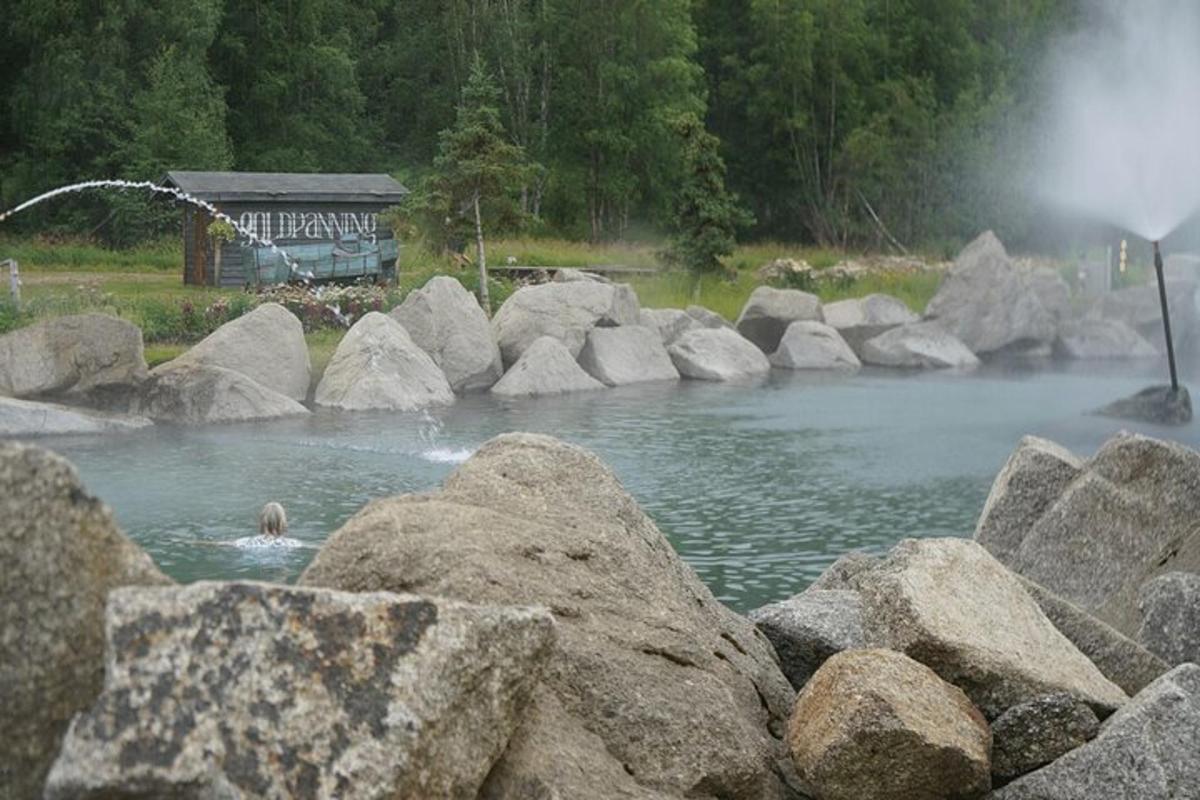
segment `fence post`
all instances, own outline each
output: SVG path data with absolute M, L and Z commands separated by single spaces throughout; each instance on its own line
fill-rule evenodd
M 18 263 L 15 259 L 8 259 L 1 263 L 8 266 L 9 272 L 9 286 L 13 304 L 19 310 L 21 299 L 20 287 L 21 285 Z

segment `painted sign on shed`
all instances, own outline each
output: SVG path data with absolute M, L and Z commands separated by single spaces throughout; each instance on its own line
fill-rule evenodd
M 379 222 L 379 212 L 403 200 L 409 190 L 385 174 L 328 174 L 171 171 L 164 182 L 209 203 L 259 237 L 273 242 L 285 251 L 297 269 L 266 248 L 256 247 L 242 234 L 227 242 L 210 235 L 211 214 L 188 204 L 183 207 L 184 283 L 201 285 L 240 286 L 281 282 L 297 276 L 323 280 L 333 279 L 376 278 L 392 274 L 399 249 L 390 229 Z

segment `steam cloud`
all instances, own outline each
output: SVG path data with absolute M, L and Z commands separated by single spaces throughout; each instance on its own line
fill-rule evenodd
M 1095 3 L 1086 31 L 1060 43 L 1050 62 L 1053 76 L 1046 155 L 1038 182 L 1041 195 L 1062 209 L 1122 227 L 1149 240 L 1160 240 L 1200 209 L 1200 4 L 1193 0 L 1114 0 Z

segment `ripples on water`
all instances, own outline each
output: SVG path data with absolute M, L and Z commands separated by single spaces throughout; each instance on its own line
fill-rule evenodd
M 112 505 L 122 526 L 177 580 L 233 577 L 294 580 L 327 536 L 372 498 L 431 489 L 483 442 L 502 431 L 525 430 L 552 434 L 590 448 L 603 458 L 719 598 L 742 611 L 801 590 L 841 553 L 858 547 L 879 552 L 905 536 L 970 535 L 993 478 L 1023 433 L 1037 433 L 1085 455 L 1126 424 L 1082 413 L 1143 387 L 1148 378 L 1115 367 L 1100 375 L 1066 372 L 1007 372 L 992 368 L 973 375 L 864 373 L 848 376 L 777 375 L 758 388 L 704 384 L 652 385 L 517 402 L 472 396 L 447 409 L 419 414 L 314 414 L 309 418 L 196 430 L 164 429 L 118 437 L 46 441 L 77 464 L 89 488 Z M 291 536 L 313 546 L 269 553 L 213 546 L 255 533 L 257 511 L 269 500 L 282 501 L 288 512 Z M 1200 446 L 1200 430 L 1195 423 L 1182 429 L 1145 431 Z

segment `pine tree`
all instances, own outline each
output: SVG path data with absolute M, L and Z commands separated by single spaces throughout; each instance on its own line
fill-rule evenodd
M 480 60 L 476 58 L 465 86 L 454 126 L 440 133 L 439 152 L 435 160 L 435 174 L 427 193 L 450 203 L 446 216 L 450 218 L 467 211 L 473 218 L 479 276 L 479 303 L 490 314 L 484 234 L 484 208 L 489 205 L 494 212 L 509 204 L 529 172 L 524 150 L 511 142 L 505 134 L 498 107 L 498 91 Z
M 738 204 L 737 198 L 725 188 L 725 165 L 719 154 L 719 140 L 705 129 L 703 121 L 689 114 L 680 117 L 673 126 L 681 141 L 684 164 L 684 175 L 676 199 L 675 219 L 676 235 L 669 250 L 672 258 L 697 274 L 716 272 L 721 269 L 721 258 L 733 253 L 738 229 L 753 224 L 753 217 Z

